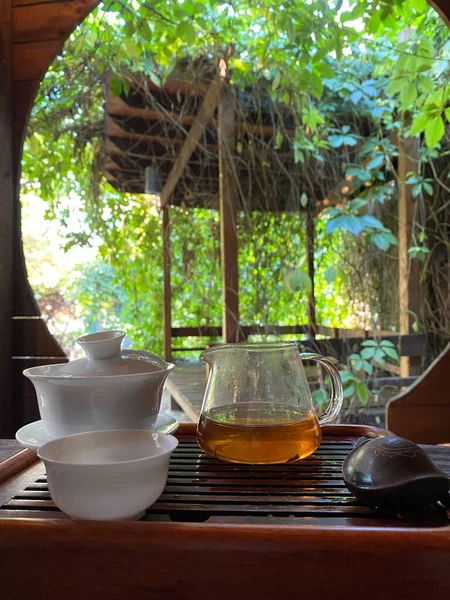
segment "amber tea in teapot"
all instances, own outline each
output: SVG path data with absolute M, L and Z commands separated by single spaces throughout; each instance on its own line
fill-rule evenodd
M 296 343 L 277 343 L 273 344 L 229 344 L 215 347 L 204 352 L 202 356 L 209 362 L 211 368 L 197 432 L 199 444 L 206 453 L 228 462 L 259 464 L 269 464 L 293 462 L 303 458 L 314 452 L 321 442 L 321 424 L 333 420 L 340 410 L 343 398 L 341 382 L 336 367 L 326 359 L 314 354 L 299 355 Z M 332 385 L 332 399 L 326 413 L 320 419 L 314 412 L 308 384 L 302 363 L 302 358 L 321 362 L 329 372 Z
M 321 441 L 321 429 L 315 413 L 289 407 L 268 407 L 266 403 L 252 403 L 248 406 L 240 405 L 228 405 L 211 410 L 208 415 L 201 417 L 198 428 L 198 435 L 200 444 L 206 453 L 231 462 L 260 463 L 283 463 L 296 461 L 309 455 L 317 448 Z

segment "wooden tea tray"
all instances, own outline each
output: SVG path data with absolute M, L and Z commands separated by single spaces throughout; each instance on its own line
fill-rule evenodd
M 341 476 L 342 463 L 359 438 L 379 436 L 381 430 L 363 426 L 328 426 L 324 428 L 324 442 L 314 455 L 296 464 L 281 466 L 230 465 L 205 456 L 195 443 L 195 425 L 182 425 L 177 433 L 180 443 L 172 457 L 167 484 L 163 494 L 140 522 L 94 522 L 72 521 L 55 507 L 49 496 L 43 465 L 27 451 L 9 458 L 7 477 L 0 485 L 0 596 L 5 599 L 40 598 L 70 599 L 94 597 L 98 600 L 119 598 L 184 599 L 213 596 L 215 600 L 275 598 L 311 594 L 318 599 L 376 597 L 435 599 L 450 597 L 450 528 L 446 513 L 432 508 L 419 518 L 386 516 L 357 502 L 347 490 Z M 450 474 L 450 448 L 426 447 L 429 453 L 443 470 Z M 5 464 L 0 462 L 0 482 Z

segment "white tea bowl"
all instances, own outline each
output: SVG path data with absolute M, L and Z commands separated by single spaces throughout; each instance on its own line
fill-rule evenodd
M 144 430 L 105 430 L 71 435 L 48 442 L 39 448 L 38 455 L 45 463 L 50 494 L 58 508 L 73 518 L 95 520 L 135 520 L 142 517 L 146 509 L 154 503 L 162 493 L 167 479 L 170 456 L 178 444 L 178 440 L 170 435 L 160 434 Z
M 153 426 L 157 419 L 165 380 L 174 366 L 153 353 L 138 350 L 120 349 L 125 333 L 120 331 L 104 331 L 83 336 L 76 340 L 86 353 L 86 357 L 66 363 L 34 367 L 24 370 L 24 375 L 30 379 L 36 390 L 39 409 L 43 424 L 49 436 L 55 438 L 90 431 L 112 429 L 147 429 Z

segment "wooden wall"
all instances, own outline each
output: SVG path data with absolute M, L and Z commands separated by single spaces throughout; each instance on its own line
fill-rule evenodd
M 57 362 L 66 360 L 64 353 L 45 326 L 28 283 L 21 240 L 19 189 L 21 153 L 29 114 L 40 82 L 53 59 L 70 33 L 100 0 L 0 0 L 1 40 L 0 57 L 2 89 L 0 95 L 1 122 L 0 126 L 1 152 L 3 159 L 0 164 L 1 212 L 0 243 L 2 247 L 0 262 L 0 273 L 2 291 L 0 295 L 0 330 L 2 334 L 2 347 L 0 354 L 0 437 L 11 437 L 22 424 L 39 418 L 33 387 L 22 375 L 23 369 L 32 366 Z
M 18 163 L 20 159 L 22 141 L 26 126 L 26 122 L 39 84 L 51 62 L 72 30 L 77 26 L 100 0 L 12 0 L 12 66 L 11 70 L 12 84 L 15 157 Z
M 0 209 L 1 213 L 0 234 L 0 277 L 2 290 L 0 294 L 0 329 L 2 336 L 0 347 L 0 437 L 12 436 L 21 423 L 37 416 L 32 390 L 21 375 L 22 369 L 31 364 L 41 364 L 46 361 L 64 360 L 64 353 L 49 333 L 39 317 L 39 310 L 35 302 L 27 279 L 21 241 L 19 190 L 21 152 L 28 118 L 38 86 L 47 68 L 69 34 L 99 2 L 99 0 L 0 0 Z M 447 22 L 450 15 L 450 0 L 437 0 L 430 2 Z M 8 387 L 12 381 L 12 390 Z

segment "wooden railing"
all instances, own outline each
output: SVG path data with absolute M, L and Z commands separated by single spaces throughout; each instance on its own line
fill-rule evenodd
M 413 357 L 423 357 L 426 352 L 426 336 L 422 334 L 414 334 L 400 335 L 399 333 L 383 330 L 345 329 L 317 326 L 316 331 L 318 336 L 325 336 L 326 339 L 302 339 L 298 342 L 321 353 L 342 358 L 358 347 L 365 339 L 373 338 L 390 341 L 396 345 L 400 356 Z M 251 325 L 241 327 L 245 340 L 255 335 L 308 335 L 308 325 L 280 326 L 271 326 Z M 222 334 L 222 327 L 205 326 L 197 327 L 178 327 L 172 328 L 172 338 L 220 338 Z M 178 353 L 192 351 L 200 351 L 206 348 L 207 343 L 199 344 L 193 347 L 173 346 L 171 352 Z M 397 368 L 392 367 L 393 374 L 397 374 Z

